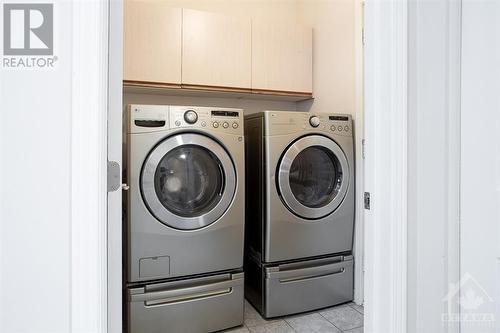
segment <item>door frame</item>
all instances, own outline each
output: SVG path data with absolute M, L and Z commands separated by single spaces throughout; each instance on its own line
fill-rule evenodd
M 355 86 L 354 90 L 355 94 L 355 113 L 353 117 L 355 164 L 355 224 L 353 248 L 354 264 L 354 302 L 359 305 L 363 304 L 364 300 L 364 260 L 364 244 L 365 240 L 364 229 L 364 215 L 365 213 L 363 205 L 364 189 L 364 91 L 364 0 L 358 0 L 354 2 L 354 30 L 355 60 Z
M 461 1 L 452 0 L 420 1 L 385 1 L 367 0 L 365 8 L 365 136 L 366 140 L 365 185 L 366 191 L 371 193 L 371 209 L 365 212 L 365 264 L 365 332 L 418 332 L 424 330 L 440 332 L 457 332 L 456 327 L 448 327 L 442 320 L 442 315 L 449 311 L 453 314 L 460 312 L 457 304 L 447 309 L 444 300 L 448 287 L 459 282 L 460 214 L 460 100 Z M 426 197 L 416 184 L 420 182 L 424 186 L 441 181 L 435 190 L 435 199 L 444 202 L 444 206 L 436 207 L 436 202 Z M 432 166 L 432 171 L 415 169 L 416 163 L 438 155 L 441 159 Z M 429 177 L 429 173 L 446 175 L 442 179 Z M 435 147 L 442 147 L 442 152 Z
M 365 211 L 364 221 L 365 239 L 365 274 L 364 278 L 365 332 L 406 332 L 407 298 L 407 148 L 408 132 L 407 128 L 408 64 L 408 1 L 385 1 L 367 0 L 364 6 L 364 29 L 365 51 L 364 56 L 365 92 L 364 97 L 365 113 L 365 172 L 364 176 L 365 192 L 370 193 L 370 209 Z
M 121 185 L 123 163 L 122 158 L 123 122 L 123 108 L 122 104 L 123 86 L 123 0 L 107 0 L 109 4 L 109 15 L 107 24 L 108 36 L 108 91 L 107 127 L 108 133 L 106 144 L 108 154 L 107 161 L 115 161 L 119 166 L 118 173 L 113 176 L 118 177 L 119 185 Z M 122 185 L 117 190 L 108 192 L 107 243 L 108 260 L 107 265 L 107 333 L 122 333 L 122 248 Z
M 71 79 L 72 93 L 71 124 L 71 212 L 70 220 L 71 256 L 70 286 L 71 292 L 71 332 L 105 332 L 112 331 L 121 332 L 121 316 L 119 329 L 109 330 L 110 326 L 116 325 L 117 318 L 110 314 L 110 308 L 121 302 L 121 285 L 117 287 L 109 284 L 110 278 L 115 278 L 118 273 L 121 279 L 121 262 L 118 271 L 110 263 L 117 255 L 110 243 L 108 237 L 110 230 L 107 221 L 117 222 L 119 218 L 115 209 L 120 207 L 110 205 L 107 196 L 107 184 L 109 180 L 107 172 L 108 140 L 118 133 L 108 131 L 107 122 L 114 119 L 108 113 L 108 102 L 118 100 L 108 90 L 116 78 L 108 78 L 110 57 L 116 58 L 114 54 L 109 55 L 107 50 L 113 51 L 109 44 L 109 27 L 110 3 L 119 4 L 117 0 L 100 0 L 95 2 L 76 1 L 72 2 L 72 27 L 68 33 L 72 35 L 72 73 Z M 118 294 L 109 291 L 120 289 Z

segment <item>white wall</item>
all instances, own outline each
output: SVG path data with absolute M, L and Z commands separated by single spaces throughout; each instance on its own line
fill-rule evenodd
M 472 291 L 474 295 L 482 299 L 483 303 L 469 309 L 462 308 L 462 315 L 479 315 L 494 316 L 494 322 L 461 322 L 461 332 L 499 332 L 500 326 L 500 151 L 500 3 L 496 1 L 479 1 L 465 0 L 462 7 L 463 15 L 462 59 L 461 158 L 461 244 L 460 270 L 463 277 L 467 274 L 473 277 L 484 290 L 486 295 L 471 281 L 466 282 L 461 291 L 461 296 L 466 296 Z
M 71 26 L 72 6 L 69 1 L 55 1 L 54 11 L 55 33 L 55 53 L 59 59 L 54 70 L 0 70 L 0 266 L 0 332 L 70 332 L 71 294 L 71 167 L 71 114 L 72 100 L 71 89 L 72 71 L 71 34 L 65 32 Z

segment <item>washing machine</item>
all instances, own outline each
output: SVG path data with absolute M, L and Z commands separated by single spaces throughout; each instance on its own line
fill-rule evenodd
M 129 188 L 126 192 L 125 216 L 126 244 L 125 270 L 126 274 L 126 324 L 128 332 L 211 332 L 239 325 L 243 322 L 243 294 L 244 188 L 244 150 L 243 111 L 238 109 L 180 106 L 148 105 L 129 105 L 126 111 L 127 115 L 125 180 Z
M 245 269 L 246 277 L 246 297 L 266 318 L 313 310 L 349 301 L 353 299 L 353 262 L 352 249 L 354 226 L 354 150 L 352 118 L 348 115 L 321 113 L 274 111 L 266 111 L 245 117 L 245 131 L 247 150 L 247 197 Z

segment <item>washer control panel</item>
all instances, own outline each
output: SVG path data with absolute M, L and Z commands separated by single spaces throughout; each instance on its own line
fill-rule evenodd
M 239 134 L 243 134 L 243 129 L 242 125 L 243 121 L 243 110 L 240 109 L 224 108 L 196 107 L 170 106 L 171 123 L 171 128 L 184 128 L 188 127 L 203 128 L 210 130 L 214 130 Z
M 180 128 L 194 128 L 231 133 L 239 135 L 243 135 L 243 109 L 224 108 L 183 106 L 155 105 L 127 105 L 128 113 L 128 133 L 143 133 Z

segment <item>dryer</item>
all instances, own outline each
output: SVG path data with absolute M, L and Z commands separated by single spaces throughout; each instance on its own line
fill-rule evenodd
M 352 249 L 354 225 L 354 161 L 352 120 L 349 115 L 301 112 L 265 111 L 245 118 L 245 131 L 247 146 L 247 184 L 246 249 L 247 297 L 265 317 L 271 317 L 312 310 L 352 300 L 353 292 L 353 272 Z
M 126 198 L 126 254 L 127 322 L 129 332 L 166 332 L 166 326 L 173 332 L 209 332 L 239 325 L 243 322 L 243 272 L 244 202 L 244 156 L 243 111 L 238 109 L 181 106 L 143 105 L 129 105 L 127 109 L 126 162 L 126 181 L 129 186 Z

